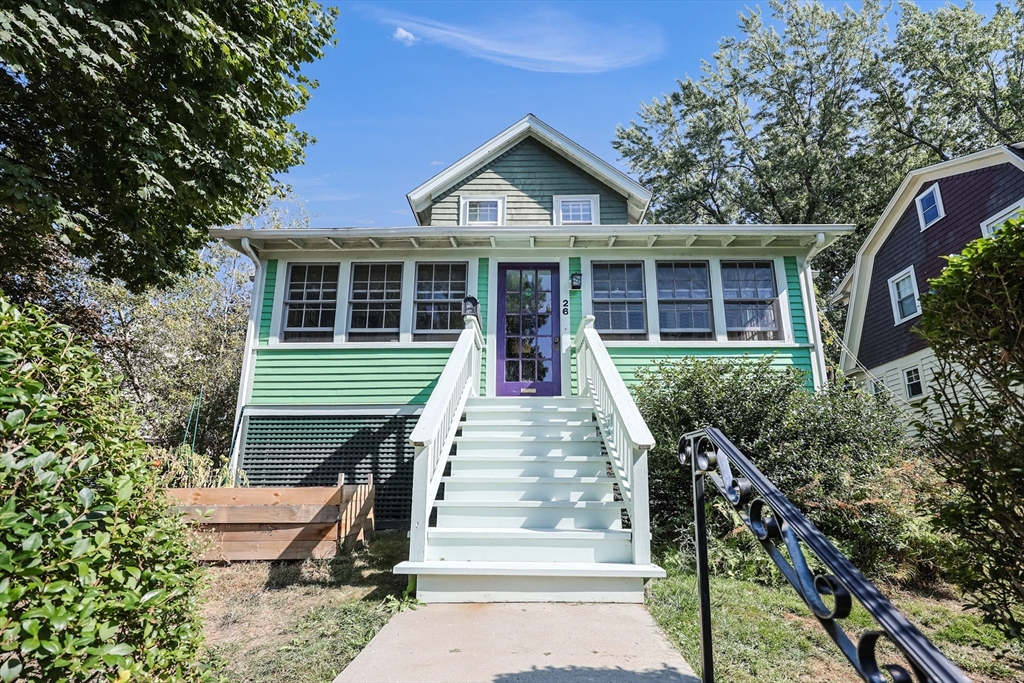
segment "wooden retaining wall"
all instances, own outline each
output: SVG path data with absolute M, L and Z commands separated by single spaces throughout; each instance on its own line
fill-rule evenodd
M 350 548 L 357 543 L 371 539 L 374 529 L 374 490 L 372 482 L 365 485 L 341 485 L 334 487 L 256 488 L 173 488 L 167 490 L 169 495 L 181 504 L 176 508 L 196 523 L 197 529 L 212 541 L 202 559 L 209 561 L 265 560 L 324 558 L 336 556 L 340 545 Z

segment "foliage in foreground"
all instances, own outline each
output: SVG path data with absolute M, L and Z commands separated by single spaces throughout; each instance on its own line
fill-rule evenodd
M 659 444 L 650 455 L 651 516 L 656 542 L 675 544 L 692 538 L 692 487 L 690 470 L 677 463 L 676 444 L 681 434 L 707 426 L 719 427 L 787 497 L 865 573 L 890 580 L 910 581 L 927 568 L 931 541 L 913 507 L 923 474 L 915 451 L 904 436 L 896 408 L 865 393 L 834 386 L 810 393 L 800 370 L 772 368 L 773 357 L 745 359 L 691 358 L 657 362 L 653 367 L 636 371 L 639 381 L 632 389 L 638 406 Z M 769 575 L 767 558 L 721 498 L 713 496 L 709 524 L 716 566 L 734 576 Z M 734 551 L 752 549 L 745 555 Z
M 933 452 L 934 466 L 948 484 L 946 495 L 930 502 L 938 526 L 956 537 L 958 544 L 942 560 L 951 578 L 970 593 L 971 600 L 991 621 L 1016 638 L 1024 637 L 1024 458 L 1024 218 L 1009 221 L 991 237 L 971 242 L 961 254 L 947 257 L 948 265 L 939 277 L 930 281 L 933 290 L 922 299 L 921 333 L 936 354 L 937 366 L 931 385 L 933 394 L 923 407 L 919 425 Z
M 90 2 L 79 0 L 25 0 L 0 6 L 0 234 L 0 272 L 45 269 L 57 248 L 91 260 L 91 272 L 107 280 L 120 279 L 133 291 L 167 283 L 174 274 L 189 272 L 197 267 L 196 251 L 208 241 L 207 228 L 231 224 L 256 211 L 282 185 L 274 177 L 301 162 L 310 136 L 298 130 L 291 118 L 305 107 L 316 84 L 301 73 L 302 66 L 320 58 L 331 39 L 337 10 L 309 0 L 264 0 L 258 3 L 221 0 Z
M 824 680 L 836 683 L 856 683 L 860 680 L 793 589 L 788 586 L 773 587 L 712 574 L 710 585 L 713 608 L 712 623 L 716 678 L 736 683 L 817 683 Z M 1024 642 L 1007 640 L 996 628 L 983 623 L 979 615 L 964 612 L 958 604 L 948 598 L 900 591 L 888 597 L 955 665 L 982 681 L 1019 681 L 1024 673 Z M 646 604 L 653 617 L 687 661 L 696 668 L 700 666 L 698 605 L 695 575 L 687 567 L 688 560 L 673 552 L 656 560 L 667 570 L 668 577 L 651 583 Z M 853 612 L 841 625 L 855 638 L 866 630 L 878 629 L 869 615 L 855 600 Z M 899 663 L 898 652 L 883 639 L 879 647 L 880 661 Z
M 203 636 L 197 622 L 196 593 L 202 578 L 183 522 L 167 512 L 167 504 L 130 410 L 121 402 L 116 383 L 106 376 L 96 355 L 63 328 L 53 325 L 38 308 L 17 309 L 0 295 L 0 531 L 0 681 L 195 680 L 206 677 L 194 661 Z

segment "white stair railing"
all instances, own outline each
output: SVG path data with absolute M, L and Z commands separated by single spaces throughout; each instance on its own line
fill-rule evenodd
M 466 315 L 465 326 L 442 373 L 439 378 L 410 437 L 410 441 L 415 450 L 413 491 L 410 538 L 410 561 L 421 562 L 426 559 L 427 529 L 431 511 L 467 399 L 478 392 L 483 341 L 478 320 L 474 315 Z
M 594 328 L 594 316 L 586 316 L 580 324 L 575 340 L 578 379 L 577 392 L 580 397 L 591 397 L 620 491 L 626 504 L 632 527 L 633 558 L 636 565 L 650 565 L 650 533 L 648 475 L 648 452 L 655 446 L 655 441 L 598 333 Z

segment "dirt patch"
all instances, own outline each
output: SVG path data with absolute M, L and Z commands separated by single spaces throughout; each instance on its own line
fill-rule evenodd
M 209 567 L 203 612 L 208 651 L 219 673 L 234 681 L 244 681 L 248 683 L 331 680 L 349 662 L 396 608 L 406 585 L 405 577 L 392 575 L 391 568 L 408 555 L 405 533 L 382 534 L 364 551 L 328 560 L 249 562 Z

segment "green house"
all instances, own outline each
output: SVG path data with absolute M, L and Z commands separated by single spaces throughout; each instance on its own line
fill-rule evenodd
M 651 192 L 530 114 L 407 194 L 415 224 L 405 227 L 211 231 L 258 264 L 231 463 L 253 485 L 331 485 L 341 473 L 349 483 L 375 478 L 379 523 L 412 526 L 411 560 L 395 569 L 417 576 L 421 600 L 547 599 L 636 600 L 644 580 L 661 572 L 649 565 L 645 468 L 649 434 L 627 391 L 637 369 L 659 359 L 692 356 L 746 357 L 772 355 L 777 364 L 804 369 L 809 387 L 820 387 L 826 375 L 813 292 L 810 259 L 852 226 L 820 225 L 668 225 L 644 223 Z

